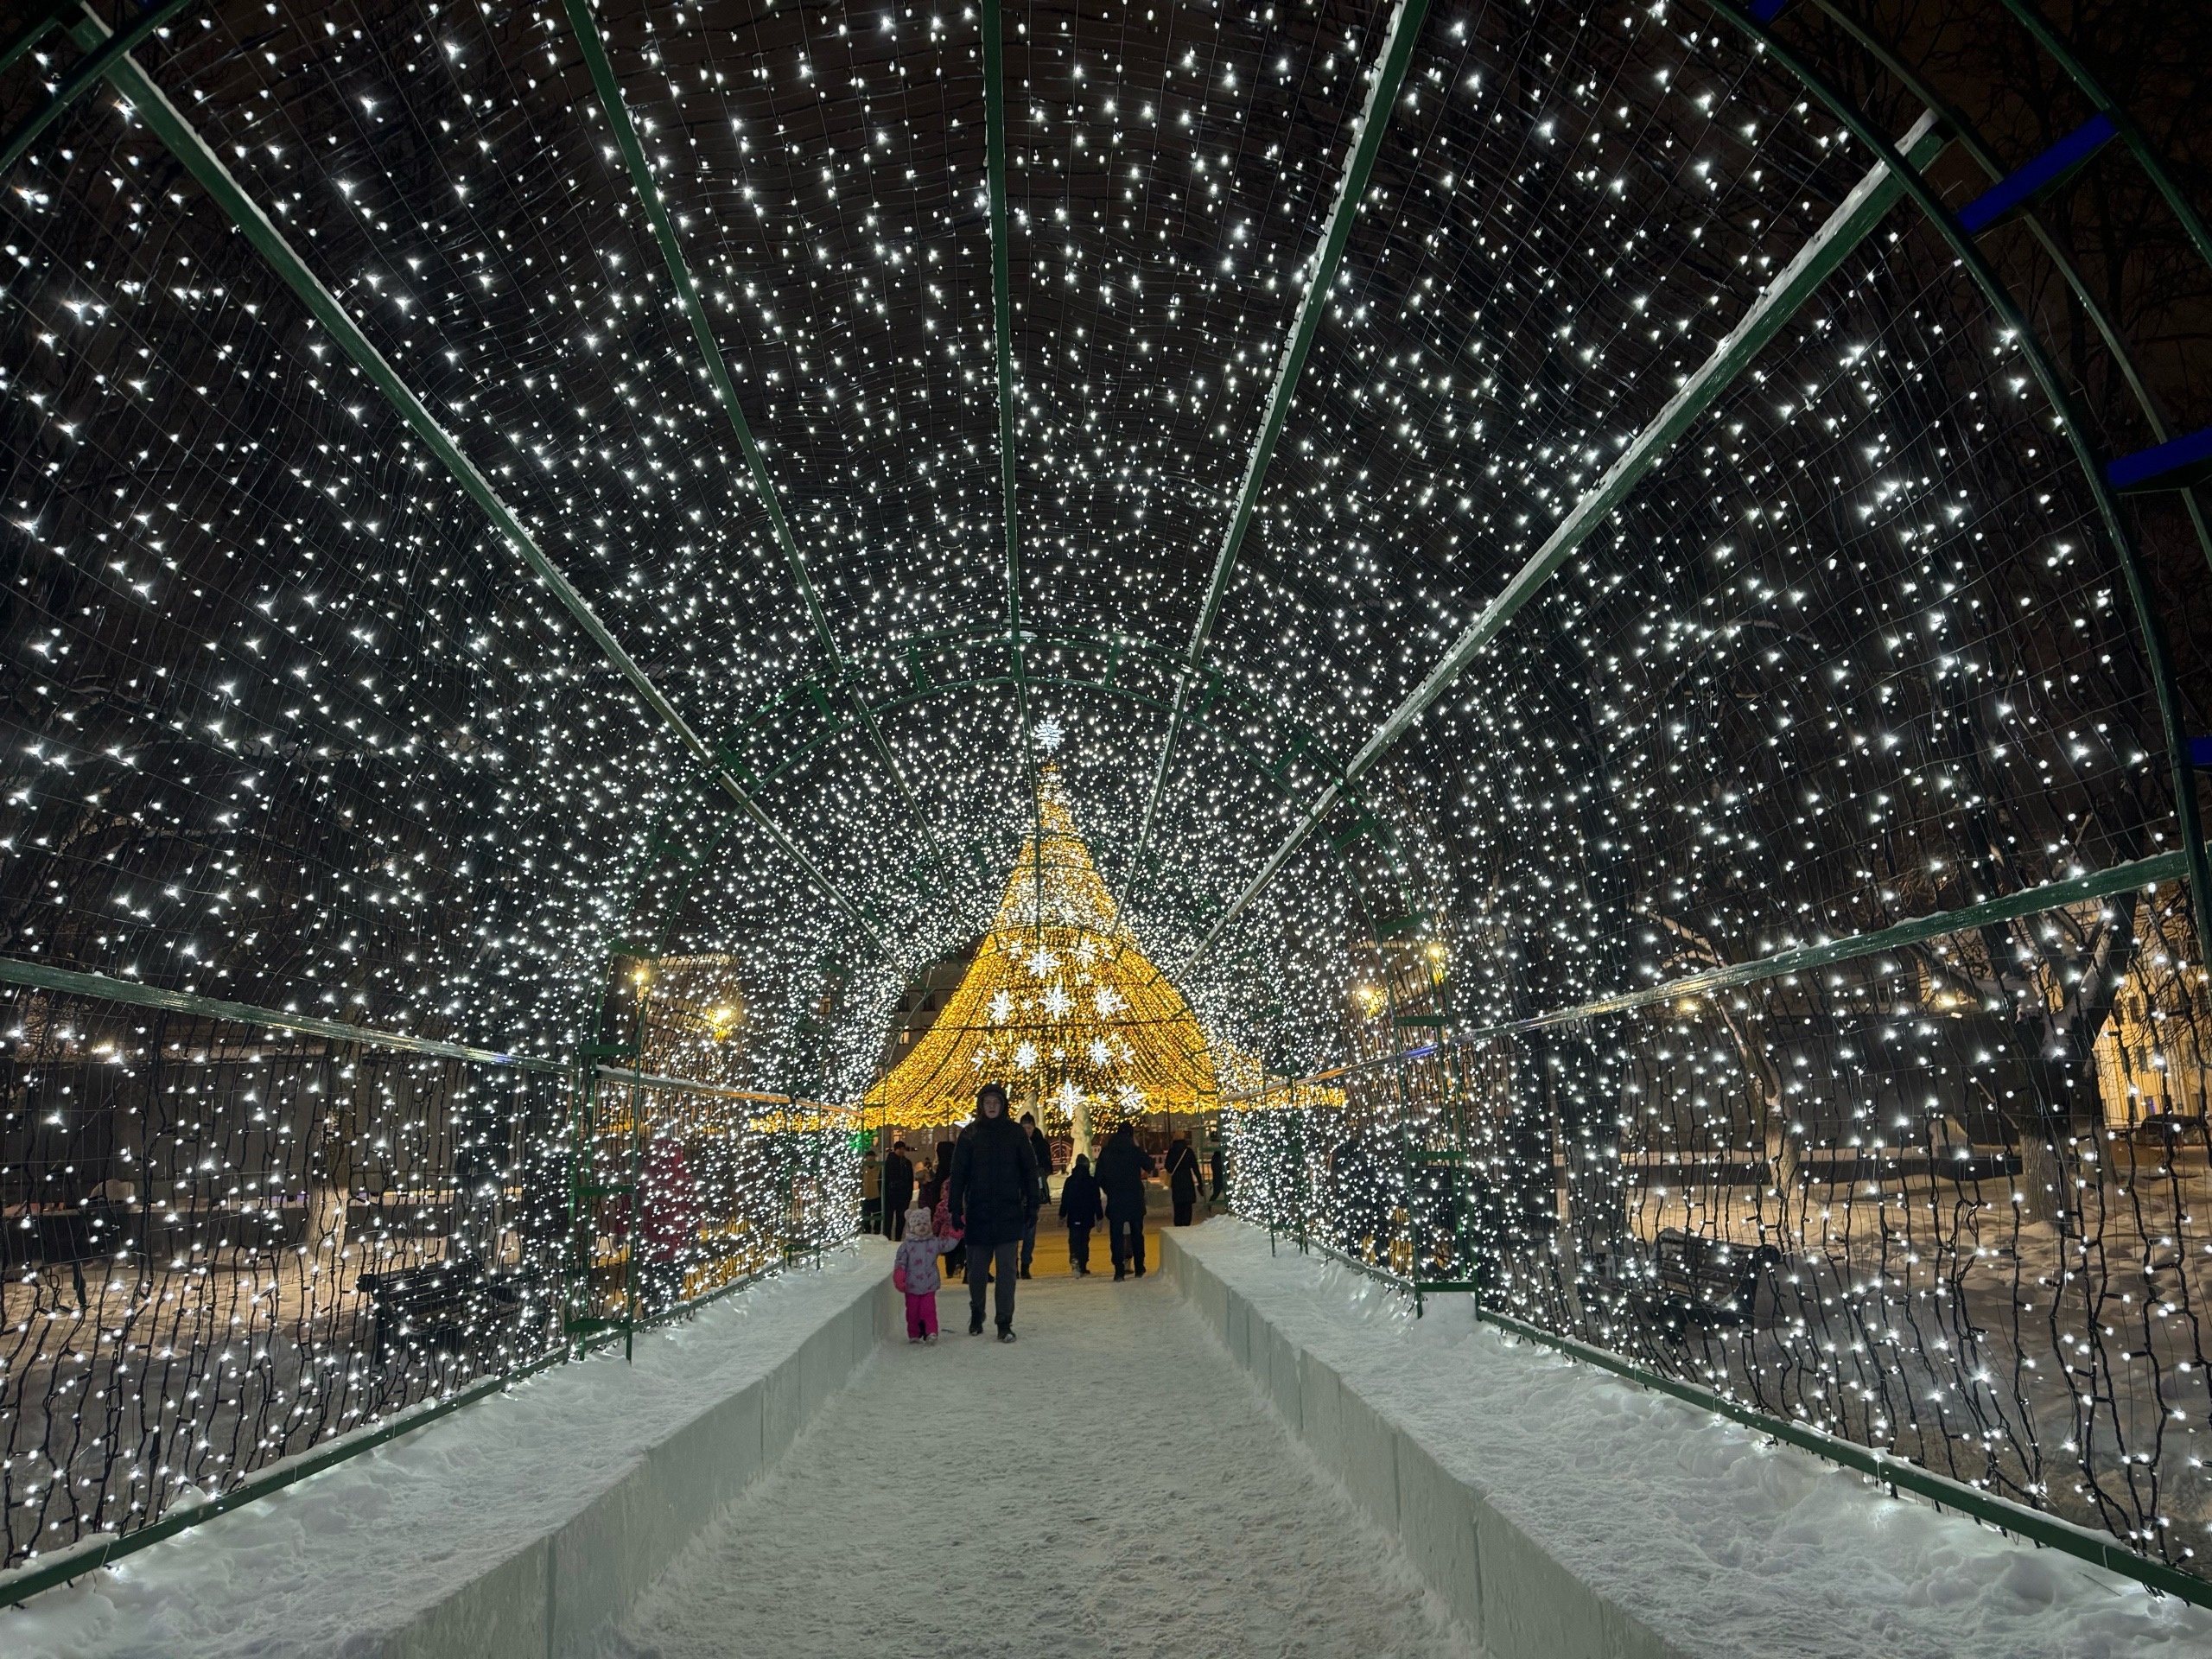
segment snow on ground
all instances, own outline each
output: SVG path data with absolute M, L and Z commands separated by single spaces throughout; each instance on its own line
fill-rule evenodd
M 1437 1656 L 1467 1652 L 1399 1552 L 1304 1453 L 1162 1274 L 1139 1281 L 1039 1279 L 1020 1285 L 1015 1345 L 965 1335 L 965 1288 L 949 1285 L 938 1300 L 946 1332 L 935 1348 L 892 1342 L 811 1424 L 773 1475 L 753 1488 L 645 1594 L 620 1637 L 625 1659 L 715 1659 L 891 1654 L 1056 1659 L 1062 1656 Z
M 1272 1256 L 1265 1231 L 1225 1219 L 1176 1235 L 1294 1344 L 1308 1351 L 1571 1571 L 1688 1652 L 1762 1659 L 1947 1659 L 1962 1654 L 2012 1659 L 2152 1659 L 2212 1655 L 2212 1616 L 2061 1553 L 2037 1548 L 1919 1502 L 1893 1500 L 1859 1476 L 1731 1422 L 1474 1322 L 1467 1297 L 1432 1297 L 1420 1321 L 1405 1299 L 1326 1259 L 1300 1257 L 1287 1240 Z
M 1020 1342 L 1010 1347 L 961 1335 L 963 1292 L 948 1287 L 942 1344 L 880 1351 L 785 1458 L 646 1594 L 620 1640 L 631 1659 L 899 1651 L 983 1655 L 1448 1655 L 1466 1649 L 1402 1557 L 1300 1449 L 1162 1274 L 1138 1281 L 1039 1280 L 1021 1286 Z M 2162 1659 L 2212 1654 L 2212 1618 L 2062 1554 L 2037 1550 L 1917 1503 L 1892 1501 L 1852 1473 L 1472 1322 L 1463 1300 L 1439 1299 L 1419 1323 L 1399 1298 L 1327 1262 L 1269 1254 L 1264 1233 L 1223 1221 L 1177 1235 L 1291 1340 L 1313 1352 L 1567 1567 L 1688 1652 L 1764 1659 L 1935 1659 L 1963 1653 L 2032 1659 Z M 886 1272 L 885 1247 L 874 1242 L 734 1296 L 690 1323 L 641 1337 L 634 1366 L 611 1357 L 561 1368 L 0 1617 L 0 1649 L 14 1659 L 327 1654 L 399 1624 L 564 1522 L 677 1427 L 767 1371 L 847 1296 Z
M 391 1630 L 562 1524 L 617 1481 L 650 1448 L 710 1406 L 766 1375 L 866 1281 L 888 1275 L 889 1246 L 868 1239 L 826 1257 L 821 1271 L 791 1270 L 710 1306 L 690 1321 L 639 1334 L 632 1364 L 615 1352 L 549 1370 L 225 1516 L 194 1528 L 0 1616 L 0 1651 L 11 1659 L 331 1655 L 376 1631 Z

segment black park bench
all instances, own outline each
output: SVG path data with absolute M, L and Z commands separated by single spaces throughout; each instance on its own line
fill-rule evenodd
M 1752 1321 L 1758 1313 L 1760 1280 L 1783 1262 L 1779 1250 L 1769 1244 L 1746 1245 L 1669 1228 L 1659 1232 L 1649 1252 L 1607 1258 L 1597 1279 L 1605 1300 L 1666 1337 L 1678 1338 L 1691 1329 L 1738 1325 Z
M 426 1355 L 457 1357 L 478 1351 L 520 1325 L 526 1302 L 525 1287 L 518 1279 L 491 1276 L 477 1259 L 466 1256 L 426 1263 L 389 1273 L 359 1274 L 356 1287 L 371 1299 L 373 1319 L 372 1350 L 380 1365 L 403 1363 Z

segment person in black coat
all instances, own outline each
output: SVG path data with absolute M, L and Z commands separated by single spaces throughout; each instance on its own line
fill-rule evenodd
M 915 1170 L 906 1142 L 897 1141 L 883 1165 L 881 1180 L 884 1214 L 888 1224 L 887 1235 L 894 1243 L 904 1238 L 905 1216 L 915 1196 Z
M 1165 1169 L 1170 1183 L 1174 1226 L 1184 1227 L 1191 1224 L 1199 1185 L 1200 1170 L 1198 1157 L 1186 1138 L 1179 1135 L 1172 1143 L 1165 1160 Z
M 934 1212 L 938 1201 L 946 1199 L 956 1141 L 950 1140 L 937 1141 L 931 1177 L 924 1185 L 925 1204 Z M 964 1274 L 967 1258 L 963 1240 L 942 1261 L 943 1272 L 949 1276 Z
M 1124 1122 L 1109 1138 L 1097 1160 L 1096 1176 L 1105 1200 L 1109 1247 L 1116 1281 L 1124 1278 L 1132 1263 L 1135 1275 L 1142 1278 L 1146 1271 L 1143 1234 L 1145 1193 L 1142 1179 L 1154 1170 L 1154 1160 L 1135 1141 L 1131 1126 Z
M 1090 1232 L 1104 1214 L 1099 1185 L 1090 1171 L 1089 1158 L 1078 1154 L 1063 1185 L 1058 1211 L 1068 1229 L 1070 1262 L 1075 1274 L 1087 1277 Z
M 1037 1215 L 1050 1198 L 1048 1180 L 1052 1167 L 1052 1154 L 1049 1142 L 1037 1125 L 1034 1114 L 1024 1112 L 1020 1122 L 1030 1142 L 1037 1173 L 1037 1208 L 1032 1210 L 1028 1226 L 1023 1237 L 1020 1258 L 1019 1276 L 1024 1280 L 1032 1277 L 1035 1247 Z
M 952 1156 L 949 1197 L 950 1219 L 963 1230 L 970 1298 L 970 1335 L 982 1332 L 986 1289 L 996 1270 L 995 1320 L 1000 1341 L 1014 1341 L 1013 1319 L 1020 1241 L 1033 1223 L 1037 1204 L 1037 1174 L 1034 1155 L 1027 1133 L 1008 1116 L 1004 1090 L 994 1082 L 978 1090 L 976 1116 L 962 1130 Z

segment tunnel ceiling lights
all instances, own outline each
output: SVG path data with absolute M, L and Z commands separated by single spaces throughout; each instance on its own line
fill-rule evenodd
M 27 677 L 10 849 L 25 911 L 8 955 L 486 1046 L 557 1054 L 592 1028 L 609 952 L 716 950 L 742 964 L 764 1086 L 855 1095 L 873 1065 L 877 1022 L 913 967 L 976 933 L 1025 835 L 1034 835 L 1036 732 L 1058 726 L 1059 761 L 1132 925 L 1217 1033 L 1287 1065 L 1342 1056 L 1348 964 L 1389 927 L 1449 944 L 1463 1011 L 1477 1025 L 1641 990 L 1670 971 L 1651 914 L 1689 920 L 1731 963 L 2132 861 L 2187 855 L 2169 804 L 2152 651 L 2031 343 L 1962 272 L 1923 203 L 1822 232 L 1878 158 L 1732 19 L 1693 7 L 1336 13 L 1310 5 L 1009 12 L 764 7 L 737 22 L 582 3 L 274 17 L 251 7 L 164 8 L 109 51 L 88 22 L 27 48 L 11 174 L 12 290 L 36 326 L 6 365 Z M 1773 37 L 1821 67 L 1829 26 L 1800 7 Z M 1770 339 L 1743 347 L 1760 296 L 1802 274 Z M 1989 182 L 1914 159 L 1944 202 Z M 1978 135 L 1957 168 L 2020 165 Z

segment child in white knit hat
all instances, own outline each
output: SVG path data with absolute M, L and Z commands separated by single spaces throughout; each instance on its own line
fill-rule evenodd
M 918 1204 L 906 1211 L 905 1236 L 898 1249 L 893 1277 L 896 1287 L 905 1294 L 909 1342 L 936 1343 L 938 1331 L 936 1296 L 942 1281 L 938 1258 L 957 1248 L 960 1237 L 957 1229 L 947 1236 L 933 1236 L 931 1211 Z

